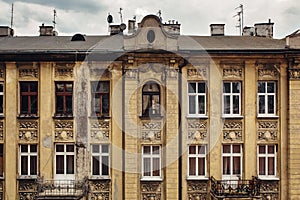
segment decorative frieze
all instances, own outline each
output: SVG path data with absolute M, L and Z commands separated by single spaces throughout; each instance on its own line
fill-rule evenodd
M 129 79 L 133 80 L 136 80 L 138 77 L 138 70 L 136 69 L 129 69 L 125 70 L 125 75 L 124 73 L 125 78 L 131 80 Z
M 73 78 L 74 74 L 74 64 L 70 63 L 63 64 L 59 64 L 57 63 L 54 68 L 54 74 L 55 78 Z
M 90 76 L 94 79 L 107 79 L 111 78 L 111 74 L 109 70 L 108 69 L 96 68 L 90 68 Z
M 205 200 L 207 199 L 208 189 L 208 181 L 188 181 L 187 184 L 187 188 L 188 200 Z
M 38 140 L 38 121 L 29 120 L 23 121 L 23 120 L 18 122 L 19 134 L 19 140 L 22 142 L 37 142 Z
M 232 142 L 230 141 L 238 142 L 236 141 L 242 142 L 242 121 L 238 120 L 232 121 L 228 121 L 226 120 L 223 125 L 223 141 L 226 142 Z
M 37 184 L 35 180 L 36 179 L 21 179 L 17 182 L 19 183 L 18 186 L 19 199 L 22 200 L 27 200 L 36 199 L 37 193 Z
M 276 121 L 258 121 L 257 135 L 257 139 L 260 141 L 277 141 L 278 137 L 278 122 Z
M 289 80 L 300 80 L 300 68 L 293 68 L 295 69 L 290 69 L 288 70 Z
M 223 78 L 242 78 L 243 72 L 242 68 L 223 68 Z
M 194 142 L 205 141 L 207 138 L 207 120 L 203 120 L 191 119 L 192 120 L 188 120 L 187 127 L 188 125 L 188 139 L 189 141 Z
M 257 64 L 258 68 L 258 79 L 261 80 L 270 80 L 278 79 L 280 70 L 279 67 L 279 63 L 278 65 L 276 64 L 267 63 L 265 64 Z
M 142 123 L 142 139 L 145 141 L 159 141 L 161 140 L 161 136 L 162 122 L 160 121 L 145 121 L 143 122 Z
M 90 123 L 90 135 L 92 140 L 105 141 L 107 141 L 109 139 L 110 127 L 110 121 L 108 120 L 91 120 Z
M 90 192 L 89 199 L 94 200 L 100 200 L 98 199 L 105 200 L 110 200 L 111 189 L 111 185 L 110 181 L 107 181 L 91 180 L 89 186 L 90 184 Z
M 162 185 L 161 182 L 142 182 L 141 185 L 141 190 L 142 200 L 161 200 Z
M 260 195 L 261 195 L 263 200 L 267 200 L 271 199 L 274 200 L 278 200 L 279 198 L 279 181 L 275 181 L 269 180 L 271 181 L 261 181 L 260 190 Z
M 0 79 L 5 79 L 5 65 L 4 64 L 0 64 Z
M 19 78 L 38 78 L 39 76 L 39 70 L 37 69 L 21 68 L 19 70 Z
M 74 137 L 73 122 L 72 120 L 55 120 L 54 124 L 55 130 L 55 140 L 57 141 L 61 141 L 72 140 L 73 142 Z
M 187 78 L 190 79 L 206 79 L 207 77 L 207 69 L 202 67 L 200 69 L 200 67 L 198 68 L 191 68 L 187 69 Z

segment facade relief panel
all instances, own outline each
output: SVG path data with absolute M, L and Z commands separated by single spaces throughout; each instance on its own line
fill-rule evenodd
M 205 200 L 209 198 L 207 198 L 208 192 L 209 181 L 188 181 L 187 184 L 187 188 L 188 200 Z
M 223 125 L 223 142 L 243 142 L 243 124 L 242 120 L 225 120 L 224 124 Z
M 279 78 L 280 70 L 280 66 L 279 64 L 265 63 L 263 64 L 256 64 L 257 66 L 258 79 L 261 80 L 277 80 Z
M 188 119 L 187 123 L 188 133 L 188 139 L 189 143 L 206 142 L 207 140 L 207 120 L 192 119 Z
M 111 199 L 110 195 L 111 196 L 110 192 L 111 190 L 111 185 L 110 181 L 106 180 L 90 180 L 89 183 L 90 190 L 89 197 L 88 199 L 95 200 L 109 200 Z
M 161 120 L 157 120 L 145 121 L 143 119 L 141 128 L 142 136 L 142 141 L 145 142 L 161 142 L 161 133 L 163 126 L 162 127 L 162 122 Z
M 162 183 L 160 182 L 141 182 L 141 196 L 142 196 L 141 200 L 162 200 Z
M 19 135 L 19 141 L 22 142 L 27 143 L 34 142 L 38 142 L 38 126 L 39 128 L 38 121 L 36 120 L 20 120 L 18 121 Z
M 93 142 L 109 141 L 110 135 L 110 121 L 108 120 L 101 120 L 95 119 L 97 120 L 91 119 L 90 122 L 90 141 Z
M 75 64 L 73 63 L 56 63 L 54 67 L 54 77 L 57 79 L 64 79 L 73 78 L 74 76 L 74 68 Z
M 237 80 L 243 79 L 244 69 L 244 64 L 238 63 L 221 63 L 222 69 L 222 73 L 223 79 L 239 79 Z
M 18 78 L 21 79 L 38 79 L 39 77 L 39 65 L 36 63 L 19 63 L 17 64 L 18 70 Z
M 276 121 L 270 121 L 260 120 L 259 122 L 258 120 L 257 131 L 257 138 L 259 142 L 263 142 L 267 141 L 272 142 L 277 142 L 278 138 L 278 122 Z
M 187 70 L 187 76 L 186 76 L 188 80 L 205 80 L 207 79 L 208 71 L 207 73 L 207 68 L 208 67 L 200 65 L 202 66 L 188 67 Z
M 55 141 L 60 142 L 69 141 L 73 141 L 74 139 L 74 132 L 73 127 L 74 129 L 73 121 L 71 120 L 56 120 L 54 121 L 55 133 Z

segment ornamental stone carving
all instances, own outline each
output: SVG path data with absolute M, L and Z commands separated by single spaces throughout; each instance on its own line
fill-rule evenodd
M 208 181 L 188 181 L 187 184 L 187 188 L 188 200 L 205 200 L 207 199 L 208 187 Z
M 108 200 L 110 199 L 111 185 L 110 181 L 103 181 L 95 180 L 91 180 L 89 186 L 90 184 L 90 195 L 89 195 L 91 200 Z
M 141 188 L 142 200 L 161 200 L 161 198 L 162 186 L 160 182 L 142 182 L 141 184 Z
M 227 142 L 236 141 L 242 141 L 242 121 L 225 121 L 223 125 L 223 141 Z
M 5 68 L 4 63 L 2 66 L 0 63 L 0 79 L 5 79 Z
M 300 68 L 295 68 L 293 69 L 289 69 L 288 71 L 289 79 L 292 80 L 300 80 Z
M 259 141 L 277 141 L 278 137 L 278 122 L 276 121 L 258 121 L 258 124 L 257 137 Z
M 162 122 L 158 121 L 159 122 L 149 121 L 145 121 L 147 122 L 142 122 L 142 139 L 145 141 L 152 141 L 150 142 L 157 140 L 155 141 L 159 141 L 161 140 L 161 136 Z
M 174 69 L 167 69 L 166 72 L 166 77 L 170 79 L 177 79 L 178 75 L 178 71 Z
M 94 79 L 107 79 L 111 78 L 111 74 L 109 70 L 107 69 L 95 68 L 91 68 L 90 71 L 90 76 Z
M 243 76 L 243 68 L 241 66 L 231 65 L 225 65 L 223 68 L 223 78 L 236 78 L 241 79 Z
M 138 70 L 136 69 L 129 69 L 125 70 L 125 78 L 129 80 L 131 79 L 132 80 L 136 80 L 138 77 Z
M 54 70 L 54 74 L 55 78 L 73 78 L 74 74 L 74 64 L 69 63 L 65 64 L 58 64 L 58 62 L 55 66 Z
M 19 140 L 23 142 L 37 142 L 38 138 L 38 121 L 20 121 L 18 122 L 19 134 Z
M 55 140 L 58 141 L 67 141 L 65 140 L 73 141 L 74 137 L 73 125 L 73 121 L 69 120 L 55 120 L 54 124 L 55 130 Z
M 274 79 L 273 80 L 278 78 L 279 76 L 279 65 L 275 64 L 257 64 L 258 66 L 258 79 L 261 80 L 268 79 L 266 80 L 270 79 Z
M 270 180 L 271 181 L 265 181 L 261 180 L 260 190 L 260 194 L 261 194 L 263 200 L 268 200 L 270 199 L 275 200 L 279 199 L 278 192 L 279 194 L 279 183 L 278 181 L 274 181 Z
M 28 68 L 20 68 L 19 71 L 19 78 L 38 78 L 39 76 L 39 71 L 36 67 L 36 69 Z
M 202 67 L 200 68 L 191 68 L 187 69 L 187 78 L 190 79 L 206 79 L 207 77 L 207 69 Z
M 187 125 L 188 123 L 188 139 L 190 142 L 194 142 L 205 141 L 207 138 L 207 120 L 201 120 L 193 119 L 189 119 Z
M 106 142 L 109 138 L 110 128 L 110 121 L 106 120 L 91 120 L 90 125 L 90 130 L 91 134 L 90 135 L 92 140 L 96 140 L 101 141 L 105 140 Z
M 0 141 L 3 141 L 4 137 L 4 122 L 2 121 L 0 121 Z
M 24 200 L 31 200 L 36 199 L 37 191 L 37 184 L 34 179 L 27 179 L 21 180 L 20 178 L 18 186 L 19 195 L 19 199 Z

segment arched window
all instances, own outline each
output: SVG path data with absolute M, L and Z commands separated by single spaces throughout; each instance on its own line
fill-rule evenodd
M 160 88 L 158 84 L 154 82 L 150 81 L 145 84 L 142 89 L 142 115 L 144 116 L 159 115 L 160 113 Z

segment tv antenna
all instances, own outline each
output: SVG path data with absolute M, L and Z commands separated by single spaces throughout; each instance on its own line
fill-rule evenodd
M 55 30 L 56 21 L 57 13 L 55 9 L 53 11 L 53 22 L 52 20 L 53 24 L 53 29 Z
M 10 26 L 11 30 L 13 28 L 13 24 L 14 12 L 14 5 L 12 2 L 11 11 L 11 28 Z
M 160 9 L 157 14 L 160 20 L 162 21 L 162 19 L 161 14 L 162 14 Z
M 122 10 L 124 9 L 120 8 L 120 11 L 119 11 L 121 23 L 123 23 L 123 21 Z
M 237 14 L 232 17 L 238 17 L 238 25 L 235 27 L 239 28 L 240 35 L 244 34 L 243 33 L 244 16 L 244 11 L 243 4 L 239 4 L 241 5 L 235 8 L 236 11 L 238 8 L 238 10 Z

